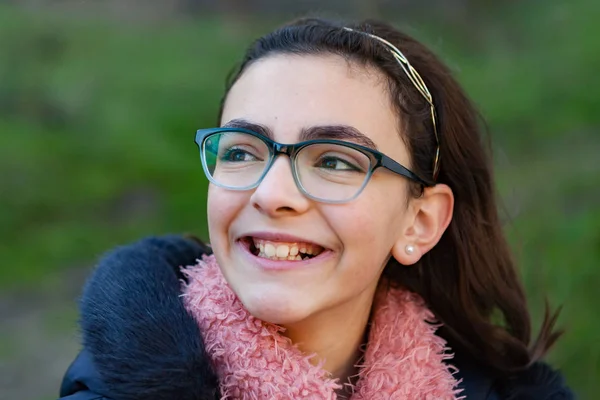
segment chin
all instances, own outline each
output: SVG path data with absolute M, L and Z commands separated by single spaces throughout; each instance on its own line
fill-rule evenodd
M 257 288 L 249 291 L 247 287 L 240 293 L 236 293 L 250 314 L 263 321 L 274 324 L 281 325 L 292 324 L 303 320 L 311 315 L 309 304 L 303 296 L 294 295 L 293 290 L 287 290 L 282 288 L 278 290 L 271 288 L 270 290 Z

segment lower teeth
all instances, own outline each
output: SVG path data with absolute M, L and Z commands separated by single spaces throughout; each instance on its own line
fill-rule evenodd
M 265 254 L 265 253 L 261 251 L 257 256 L 263 258 L 280 261 L 285 261 L 283 260 L 290 261 L 299 261 L 304 259 L 299 254 L 295 256 L 281 257 L 273 256 L 269 256 Z

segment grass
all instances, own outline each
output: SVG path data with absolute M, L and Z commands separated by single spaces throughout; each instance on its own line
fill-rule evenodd
M 0 256 L 0 288 L 35 286 L 43 279 L 74 265 L 88 265 L 104 250 L 149 234 L 192 231 L 206 237 L 206 185 L 192 140 L 196 128 L 213 125 L 225 77 L 251 35 L 229 35 L 215 20 L 130 26 L 115 23 L 27 13 L 0 5 Z M 595 291 L 600 284 L 600 192 L 599 153 L 600 59 L 595 42 L 599 32 L 594 16 L 600 11 L 600 2 L 582 0 L 565 5 L 550 0 L 542 7 L 528 2 L 503 8 L 493 19 L 472 27 L 451 25 L 445 22 L 411 24 L 410 30 L 429 44 L 450 64 L 489 122 L 495 146 L 498 184 L 507 212 L 506 229 L 520 261 L 535 319 L 539 321 L 545 294 L 553 305 L 565 304 L 560 323 L 569 330 L 551 355 L 551 361 L 561 368 L 582 399 L 600 392 L 600 345 L 595 337 L 600 328 L 597 316 Z

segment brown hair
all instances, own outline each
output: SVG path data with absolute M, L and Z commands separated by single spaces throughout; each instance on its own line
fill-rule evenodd
M 489 146 L 483 139 L 480 116 L 446 66 L 420 42 L 388 25 L 375 20 L 346 25 L 319 19 L 302 19 L 286 25 L 259 39 L 250 46 L 241 64 L 229 79 L 226 92 L 221 104 L 220 118 L 228 91 L 249 65 L 257 60 L 273 54 L 336 54 L 361 65 L 376 67 L 387 76 L 391 101 L 401 118 L 400 131 L 411 155 L 411 168 L 420 176 L 430 179 L 433 174 L 433 160 L 436 145 L 429 105 L 414 86 L 386 46 L 360 32 L 375 34 L 396 46 L 419 73 L 432 95 L 438 118 L 441 166 L 437 182 L 446 184 L 452 189 L 455 199 L 453 219 L 439 243 L 414 266 L 402 266 L 392 258 L 383 272 L 389 280 L 421 295 L 444 327 L 438 333 L 448 340 L 453 350 L 461 349 L 497 372 L 506 373 L 525 368 L 543 356 L 561 334 L 553 331 L 558 313 L 550 315 L 547 308 L 541 331 L 534 345 L 530 347 L 531 323 L 523 288 L 502 229 L 495 200 L 496 195 Z M 423 188 L 415 188 L 412 194 L 419 197 Z M 344 25 L 360 33 L 344 30 Z

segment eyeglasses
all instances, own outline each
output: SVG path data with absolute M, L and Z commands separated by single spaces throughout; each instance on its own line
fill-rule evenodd
M 232 190 L 248 190 L 256 188 L 267 174 L 276 157 L 281 154 L 287 155 L 290 159 L 294 181 L 301 192 L 308 197 L 319 202 L 332 203 L 344 203 L 355 199 L 362 191 L 376 169 L 381 167 L 425 186 L 433 186 L 434 183 L 424 180 L 408 169 L 384 154 L 370 148 L 353 143 L 339 140 L 321 139 L 305 141 L 294 144 L 284 144 L 276 142 L 258 133 L 242 128 L 213 128 L 197 130 L 195 141 L 199 148 L 203 168 L 208 180 L 217 186 Z

